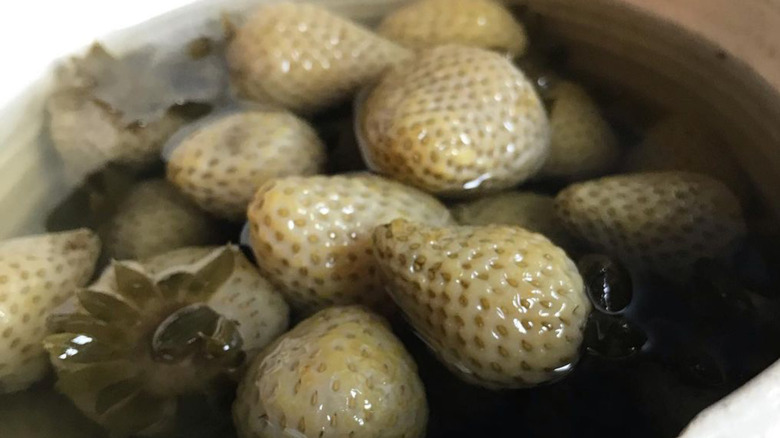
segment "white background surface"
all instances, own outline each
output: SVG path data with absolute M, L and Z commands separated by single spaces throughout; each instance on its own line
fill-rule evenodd
M 134 0 L 128 1 L 106 0 L 0 0 L 0 75 L 0 102 L 5 102 L 20 93 L 25 85 L 40 77 L 52 61 L 92 42 L 95 38 L 116 30 L 137 24 L 162 13 L 191 2 L 191 0 Z

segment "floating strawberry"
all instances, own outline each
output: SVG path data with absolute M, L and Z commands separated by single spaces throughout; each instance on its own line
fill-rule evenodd
M 317 5 L 283 2 L 260 7 L 237 32 L 228 50 L 228 60 L 236 85 L 245 96 L 258 101 L 275 103 L 297 112 L 313 112 L 346 99 L 360 87 L 372 82 L 387 68 L 411 55 L 409 51 L 374 34 L 369 30 L 338 16 Z
M 524 181 L 539 171 L 549 152 L 549 128 L 545 109 L 531 82 L 504 57 L 486 50 L 449 45 L 422 51 L 415 59 L 388 73 L 358 106 L 357 127 L 364 156 L 371 167 L 385 175 L 436 194 L 457 195 L 467 192 L 495 190 L 511 187 Z
M 275 312 L 284 307 L 267 308 L 261 300 L 251 300 L 261 294 L 267 297 L 272 291 L 262 289 L 263 283 L 237 250 L 228 247 L 215 250 L 194 264 L 173 267 L 151 276 L 139 263 L 115 262 L 111 268 L 114 279 L 107 278 L 95 288 L 82 291 L 78 296 L 79 310 L 51 317 L 50 325 L 55 333 L 43 341 L 58 375 L 57 388 L 71 399 L 85 414 L 118 436 L 163 434 L 168 433 L 177 412 L 179 396 L 209 390 L 219 379 L 236 372 L 243 364 L 247 351 L 259 348 L 273 337 L 263 332 L 262 343 L 254 336 L 246 337 L 248 327 L 257 328 L 256 321 L 270 316 L 273 325 L 282 330 L 286 316 Z M 180 259 L 191 258 L 191 253 L 174 256 Z M 248 312 L 245 303 L 254 308 L 255 312 Z
M 524 53 L 528 45 L 526 32 L 523 27 L 501 3 L 493 0 L 420 0 L 410 4 L 385 17 L 378 29 L 379 34 L 412 49 L 427 48 L 445 44 L 457 44 L 483 48 L 507 53 L 517 57 Z
M 450 223 L 451 218 L 447 209 L 433 197 L 419 191 L 377 176 L 361 174 L 349 176 L 288 177 L 272 181 L 261 188 L 249 208 L 249 216 L 252 246 L 261 269 L 269 279 L 281 288 L 289 302 L 301 308 L 309 310 L 336 304 L 364 303 L 380 308 L 387 304 L 373 255 L 370 236 L 375 227 L 399 217 L 437 225 Z
M 112 219 L 107 223 L 101 231 L 107 250 L 112 257 L 119 259 L 140 259 L 182 247 L 211 244 L 219 240 L 214 220 L 194 205 L 165 180 L 151 180 L 137 184 L 134 188 L 120 204 Z
M 616 163 L 620 153 L 617 140 L 608 123 L 603 117 L 597 105 L 585 90 L 578 85 L 570 82 L 560 82 L 553 87 L 549 96 L 551 103 L 550 118 L 551 132 L 550 155 L 542 170 L 542 175 L 553 178 L 580 179 L 603 174 L 612 168 Z
M 530 231 L 542 234 L 566 250 L 571 250 L 579 246 L 575 240 L 560 221 L 556 215 L 554 198 L 544 195 L 531 192 L 506 192 L 459 204 L 451 209 L 453 215 L 459 224 L 476 226 L 491 225 L 512 225 L 522 227 Z
M 727 252 L 744 236 L 746 229 L 739 201 L 733 193 L 719 181 L 700 174 L 681 172 L 657 172 L 615 176 L 573 185 L 561 192 L 556 199 L 558 215 L 570 232 L 590 243 L 596 249 L 617 256 L 630 265 L 672 275 L 685 272 L 699 259 L 717 257 Z
M 529 387 L 561 377 L 571 370 L 577 360 L 586 320 L 591 307 L 576 267 L 563 251 L 542 236 L 517 227 L 496 226 L 435 228 L 395 219 L 392 223 L 377 228 L 374 233 L 374 246 L 379 264 L 386 278 L 388 291 L 414 327 L 442 361 L 455 373 L 468 382 L 492 389 Z
M 41 343 L 46 334 L 46 319 L 50 312 L 69 298 L 81 287 L 87 283 L 92 275 L 100 252 L 100 244 L 96 235 L 87 229 L 18 238 L 0 242 L 0 393 L 23 390 L 44 376 L 49 367 Z
M 241 438 L 257 438 L 291 436 L 310 438 L 361 437 L 365 438 L 396 437 L 421 438 L 425 436 L 428 412 L 424 388 L 417 374 L 417 367 L 399 340 L 392 334 L 385 321 L 359 307 L 335 307 L 321 311 L 303 322 L 281 338 L 251 365 L 240 387 L 234 407 L 234 419 Z
M 258 187 L 272 178 L 295 175 L 311 175 L 321 172 L 325 159 L 325 148 L 313 128 L 304 121 L 287 112 L 274 112 L 246 111 L 229 115 L 212 122 L 196 130 L 185 138 L 171 153 L 167 166 L 168 179 L 202 208 L 217 216 L 233 220 L 245 220 L 247 206 Z

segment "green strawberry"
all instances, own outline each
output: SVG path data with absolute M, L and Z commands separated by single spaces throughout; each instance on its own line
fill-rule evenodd
M 46 335 L 46 319 L 51 311 L 63 303 L 90 280 L 100 253 L 100 243 L 94 233 L 85 229 L 72 231 L 17 238 L 0 242 L 0 393 L 23 390 L 43 377 L 48 369 L 48 363 L 41 342 Z
M 378 261 L 387 282 L 387 289 L 409 321 L 445 365 L 467 382 L 493 389 L 529 387 L 556 379 L 570 371 L 577 360 L 587 317 L 591 307 L 576 267 L 563 251 L 542 236 L 517 227 L 500 226 L 436 228 L 395 219 L 391 224 L 378 227 L 374 233 L 374 246 Z
M 234 419 L 241 438 L 271 438 L 292 436 L 303 438 L 335 438 L 340 437 L 389 438 L 394 437 L 423 438 L 425 434 L 428 412 L 424 388 L 417 373 L 417 367 L 403 345 L 391 332 L 385 321 L 360 307 L 334 307 L 322 311 L 307 319 L 281 338 L 251 365 L 239 389 L 234 408 Z

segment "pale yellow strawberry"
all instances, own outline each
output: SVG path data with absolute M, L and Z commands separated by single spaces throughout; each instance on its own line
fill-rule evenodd
M 529 387 L 561 377 L 572 369 L 577 359 L 590 306 L 577 268 L 564 252 L 544 237 L 518 227 L 498 226 L 472 227 L 431 227 L 402 220 L 397 220 L 374 230 L 374 247 L 390 293 L 410 322 L 445 365 L 467 382 L 493 389 Z
M 408 5 L 385 17 L 378 29 L 378 33 L 411 49 L 420 49 L 446 44 L 457 44 L 483 48 L 518 56 L 524 53 L 528 45 L 526 32 L 523 27 L 500 2 L 492 0 L 419 0 Z
M 325 159 L 325 147 L 314 130 L 309 124 L 290 113 L 273 111 L 246 111 L 229 115 L 207 124 L 191 133 L 176 146 L 168 159 L 167 170 L 168 179 L 203 209 L 217 216 L 233 220 L 245 220 L 247 206 L 258 187 L 269 180 L 278 177 L 297 175 L 311 175 L 321 172 Z
M 229 48 L 227 56 L 235 84 L 246 97 L 259 101 L 278 104 L 297 112 L 314 112 L 346 99 L 360 87 L 372 82 L 388 67 L 410 56 L 409 51 L 344 18 L 337 16 L 320 6 L 287 2 L 281 2 L 260 7 L 237 32 Z
M 415 59 L 388 73 L 368 95 L 358 109 L 357 129 L 363 153 L 369 165 L 382 174 L 433 193 L 445 195 L 458 195 L 471 192 L 503 189 L 521 183 L 539 171 L 549 152 L 549 128 L 545 109 L 531 82 L 503 56 L 481 49 L 449 45 L 421 51 Z
M 48 369 L 48 362 L 41 343 L 46 334 L 46 319 L 52 310 L 64 302 L 89 281 L 100 253 L 100 242 L 94 233 L 85 229 L 18 238 L 0 242 L 0 393 L 23 390 L 43 377 Z
M 119 205 L 113 217 L 103 228 L 101 232 L 107 250 L 112 257 L 119 259 L 139 259 L 187 246 L 203 245 L 215 243 L 219 240 L 214 220 L 208 215 L 193 204 L 169 183 L 163 180 L 150 180 L 137 185 Z
M 314 309 L 336 304 L 365 303 L 381 309 L 386 308 L 388 301 L 385 297 L 371 248 L 371 233 L 375 227 L 399 217 L 437 225 L 448 224 L 451 220 L 448 210 L 434 198 L 417 190 L 377 176 L 362 174 L 347 176 L 290 177 L 272 181 L 261 188 L 249 208 L 251 243 L 259 265 L 264 275 L 280 288 L 290 303 L 304 309 Z
M 334 307 L 322 311 L 302 322 L 273 345 L 251 365 L 239 389 L 233 410 L 240 438 L 281 438 L 285 437 L 318 438 L 359 437 L 364 438 L 421 438 L 425 436 L 428 413 L 425 392 L 414 362 L 401 343 L 392 333 L 384 320 L 359 307 Z
M 580 179 L 599 175 L 607 172 L 615 165 L 620 153 L 617 140 L 609 124 L 603 117 L 597 105 L 585 90 L 578 85 L 570 82 L 562 82 L 554 86 L 550 93 L 551 104 L 550 117 L 551 132 L 550 155 L 543 168 L 541 174 L 547 177 L 569 179 Z
M 736 159 L 721 139 L 700 122 L 692 118 L 679 115 L 674 115 L 666 118 L 650 128 L 642 144 L 633 149 L 626 158 L 625 169 L 630 172 L 651 171 L 687 171 L 706 174 L 723 182 L 743 199 L 750 192 L 750 182 L 744 171 L 740 168 Z
M 575 240 L 556 216 L 554 197 L 530 192 L 506 192 L 459 204 L 451 209 L 453 215 L 459 224 L 476 226 L 491 225 L 510 225 L 519 226 L 531 231 L 542 234 L 563 248 L 569 250 L 578 246 Z
M 705 175 L 683 172 L 660 172 L 620 175 L 572 185 L 557 196 L 556 207 L 559 217 L 572 233 L 588 242 L 596 249 L 615 255 L 631 265 L 671 275 L 685 271 L 698 259 L 723 256 L 745 235 L 746 228 L 738 198 L 722 183 Z

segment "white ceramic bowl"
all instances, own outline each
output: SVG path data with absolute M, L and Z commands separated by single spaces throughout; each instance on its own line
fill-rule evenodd
M 735 53 L 727 53 L 739 45 L 719 46 L 696 36 L 646 10 L 673 17 L 687 0 L 675 2 L 642 0 L 526 0 L 534 10 L 547 17 L 553 33 L 577 48 L 572 64 L 584 74 L 596 76 L 628 91 L 640 99 L 697 113 L 711 122 L 729 142 L 761 192 L 769 196 L 780 184 L 780 94 Z M 0 91 L 0 238 L 43 231 L 43 215 L 72 190 L 63 177 L 60 164 L 50 145 L 40 141 L 44 126 L 43 105 L 51 84 L 53 61 L 70 53 L 78 52 L 96 37 L 116 53 L 154 42 L 178 43 L 190 40 L 224 11 L 242 11 L 263 0 L 157 0 L 126 2 L 75 0 L 63 2 L 29 1 L 0 6 L 0 52 L 5 55 Z M 733 394 L 702 413 L 683 434 L 683 438 L 780 438 L 780 362 Z M 344 15 L 370 22 L 406 1 L 402 0 L 318 0 Z M 767 66 L 774 65 L 759 58 L 749 60 L 751 65 L 762 65 L 765 79 Z M 780 213 L 780 198 L 767 196 L 767 203 Z M 777 1 L 747 0 L 777 8 Z M 712 29 L 701 25 L 695 29 L 712 36 Z

